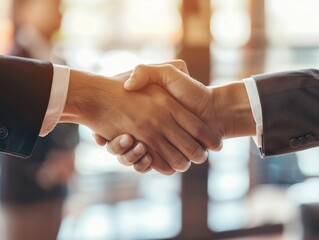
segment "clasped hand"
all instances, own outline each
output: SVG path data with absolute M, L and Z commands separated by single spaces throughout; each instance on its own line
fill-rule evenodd
M 222 138 L 225 134 L 218 122 L 213 110 L 215 108 L 212 91 L 188 75 L 186 65 L 181 59 L 164 64 L 154 65 L 139 65 L 131 72 L 114 77 L 119 80 L 115 83 L 118 94 L 115 101 L 119 103 L 114 106 L 114 114 L 118 116 L 116 121 L 111 123 L 115 133 L 120 136 L 109 135 L 108 141 L 98 133 L 94 134 L 96 141 L 99 145 L 107 145 L 108 151 L 117 155 L 121 164 L 128 166 L 133 165 L 138 172 L 146 172 L 153 169 L 168 176 L 176 171 L 186 171 L 190 166 L 191 162 L 202 163 L 207 159 L 207 149 L 220 150 L 222 146 Z M 122 84 L 126 81 L 123 88 Z

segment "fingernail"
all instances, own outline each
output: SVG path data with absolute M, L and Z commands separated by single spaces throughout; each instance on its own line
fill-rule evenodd
M 133 86 L 133 80 L 134 79 L 130 78 L 125 82 L 124 87 L 128 89 L 129 88 Z
M 119 143 L 122 149 L 123 147 L 124 149 L 130 147 L 131 143 L 129 137 L 126 135 L 124 135 L 119 141 Z
M 145 147 L 141 144 L 139 143 L 134 147 L 133 152 L 137 155 L 143 154 L 145 150 Z

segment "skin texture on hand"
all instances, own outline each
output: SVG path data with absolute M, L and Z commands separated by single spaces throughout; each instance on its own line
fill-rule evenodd
M 141 65 L 136 68 L 129 79 L 125 84 L 126 89 L 132 91 L 137 91 L 150 84 L 157 84 L 164 88 L 184 106 L 205 122 L 213 133 L 218 140 L 222 142 L 222 139 L 243 136 L 250 136 L 255 135 L 255 123 L 252 114 L 247 94 L 243 83 L 237 82 L 228 85 L 212 88 L 208 88 L 203 85 L 186 74 L 186 64 L 182 61 L 176 61 L 172 64 L 154 65 Z M 118 155 L 119 162 L 126 158 L 126 161 L 133 162 L 135 167 L 140 164 L 146 169 L 145 161 L 143 165 L 140 161 L 145 155 L 140 154 L 139 156 L 132 154 L 130 147 L 120 148 L 118 139 L 122 139 L 123 135 L 108 143 L 108 150 Z M 136 144 L 133 138 L 126 136 L 128 146 L 130 142 Z M 212 150 L 216 150 L 220 149 L 222 145 L 216 149 L 209 148 Z
M 146 144 L 141 147 L 135 146 L 137 152 L 143 152 L 146 148 L 152 157 L 152 162 L 151 167 L 163 174 L 171 174 L 177 171 L 186 171 L 190 166 L 190 160 L 199 163 L 205 161 L 207 157 L 207 153 L 203 145 L 215 148 L 220 144 L 211 140 L 215 137 L 205 123 L 192 113 L 186 109 L 161 87 L 155 85 L 149 86 L 137 92 L 132 92 L 126 91 L 123 87 L 124 81 L 128 79 L 130 73 L 118 75 L 115 77 L 109 78 L 92 75 L 78 71 L 72 70 L 67 100 L 60 122 L 71 122 L 85 125 L 92 129 L 95 133 L 105 139 L 113 139 L 121 134 L 128 133 L 137 140 Z M 129 164 L 126 160 L 122 162 Z
M 223 86 L 215 87 L 205 87 L 204 85 L 192 78 L 180 69 L 186 69 L 186 64 L 180 60 L 176 60 L 174 64 L 152 65 L 140 65 L 136 67 L 131 76 L 126 82 L 124 86 L 126 90 L 133 91 L 138 91 L 151 84 L 157 84 L 164 88 L 184 106 L 205 122 L 216 135 L 220 138 L 228 138 L 240 136 L 249 136 L 255 132 L 255 126 L 247 94 L 243 82 L 237 82 Z

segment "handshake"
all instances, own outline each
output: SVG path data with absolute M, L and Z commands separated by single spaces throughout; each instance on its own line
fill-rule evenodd
M 146 172 L 153 169 L 163 174 L 170 175 L 177 171 L 182 172 L 188 170 L 192 162 L 196 164 L 203 163 L 207 158 L 207 149 L 217 151 L 221 149 L 223 139 L 241 136 L 252 136 L 256 134 L 256 126 L 245 87 L 242 82 L 235 82 L 224 86 L 214 87 L 207 87 L 189 76 L 186 65 L 183 61 L 178 60 L 156 65 L 139 65 L 131 72 L 124 73 L 111 78 L 93 75 L 73 70 L 71 72 L 69 89 L 66 104 L 60 122 L 74 122 L 86 125 L 93 130 L 96 142 L 102 146 L 106 145 L 109 152 L 117 155 L 121 164 L 129 166 L 133 165 L 137 172 Z

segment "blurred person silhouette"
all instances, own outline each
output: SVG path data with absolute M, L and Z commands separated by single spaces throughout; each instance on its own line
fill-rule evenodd
M 63 201 L 67 192 L 66 184 L 74 169 L 74 150 L 79 142 L 78 125 L 70 124 L 59 124 L 53 131 L 43 138 L 39 138 L 33 152 L 32 156 L 27 160 L 9 155 L 1 154 L 1 201 L 7 213 L 7 231 L 8 239 L 56 239 L 62 217 L 62 213 Z M 60 10 L 61 0 L 13 0 L 12 5 L 12 17 L 14 28 L 14 38 L 12 48 L 9 55 L 50 61 L 57 64 L 65 64 L 62 58 L 55 54 L 54 47 L 51 40 L 54 34 L 60 28 L 62 17 Z

